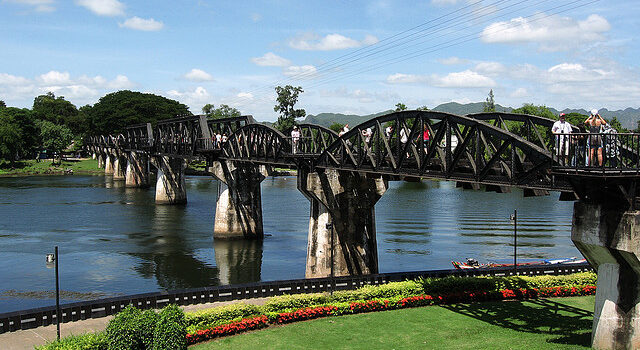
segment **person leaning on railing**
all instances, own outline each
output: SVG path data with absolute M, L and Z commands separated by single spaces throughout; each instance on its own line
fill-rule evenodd
M 585 120 L 585 124 L 587 125 L 589 133 L 593 134 L 595 135 L 589 135 L 588 141 L 589 145 L 589 165 L 596 166 L 603 166 L 602 136 L 598 134 L 602 133 L 602 126 L 608 123 L 598 114 L 598 109 L 592 109 L 589 117 Z M 594 164 L 597 158 L 597 164 Z

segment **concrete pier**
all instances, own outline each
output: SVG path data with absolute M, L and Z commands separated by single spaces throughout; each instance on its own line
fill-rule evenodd
M 640 216 L 640 211 L 630 210 L 609 205 L 586 203 L 581 201 L 574 204 L 572 239 L 574 243 L 597 272 L 598 277 L 592 335 L 592 346 L 597 349 L 640 349 Z
M 185 180 L 185 171 L 186 165 L 184 159 L 165 156 L 152 157 L 152 164 L 158 169 L 156 185 L 155 198 L 156 204 L 186 204 L 187 198 Z
M 113 179 L 116 180 L 124 180 L 125 178 L 126 171 L 127 161 L 125 156 L 119 152 L 114 156 L 113 171 Z
M 105 171 L 105 175 L 113 175 L 114 173 L 114 159 L 113 155 L 106 151 L 105 156 L 104 167 Z
M 263 230 L 261 196 L 261 189 L 260 184 L 266 176 L 266 169 L 262 166 L 247 164 L 238 164 L 228 161 L 214 161 L 212 165 L 208 170 L 214 177 L 220 181 L 220 188 L 216 208 L 214 231 L 214 238 L 241 238 L 262 239 L 264 234 Z
M 298 189 L 311 201 L 305 278 L 330 277 L 332 261 L 334 276 L 358 275 L 378 273 L 378 264 L 374 206 L 388 188 L 388 181 L 380 177 L 370 177 L 349 171 L 327 170 L 311 173 L 299 170 Z M 328 223 L 332 223 L 333 228 L 326 227 Z
M 125 183 L 126 187 L 130 187 L 145 188 L 149 187 L 149 162 L 148 157 L 145 153 L 129 152 L 126 170 L 125 179 Z
M 97 151 L 96 156 L 98 163 L 98 168 L 104 168 L 105 166 L 105 157 L 103 152 L 98 152 Z

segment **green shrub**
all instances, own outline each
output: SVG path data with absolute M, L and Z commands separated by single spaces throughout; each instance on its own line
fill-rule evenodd
M 278 296 L 270 298 L 262 307 L 263 312 L 284 312 L 281 310 L 290 309 L 296 309 L 324 304 L 332 300 L 327 294 L 315 294 L 302 294 Z
M 74 335 L 68 336 L 39 347 L 36 347 L 37 350 L 107 350 L 107 339 L 105 333 L 87 333 L 80 335 Z
M 183 311 L 176 305 L 169 305 L 162 309 L 158 316 L 158 321 L 157 321 L 153 336 L 153 350 L 182 350 L 187 349 L 186 334 L 186 320 Z
M 260 314 L 261 310 L 259 306 L 243 303 L 238 303 L 236 304 L 222 306 L 186 314 L 186 321 L 190 332 L 197 330 L 214 327 L 237 318 L 245 318 Z
M 115 316 L 109 323 L 106 329 L 106 335 L 108 343 L 108 350 L 119 350 L 123 349 L 140 350 L 144 350 L 144 344 L 142 340 L 142 331 L 140 328 L 140 322 L 142 315 L 141 311 L 131 305 L 129 305 Z
M 154 331 L 159 318 L 158 314 L 153 310 L 147 310 L 142 312 L 139 318 L 139 336 L 144 349 L 149 349 L 149 350 L 153 348 L 153 343 Z

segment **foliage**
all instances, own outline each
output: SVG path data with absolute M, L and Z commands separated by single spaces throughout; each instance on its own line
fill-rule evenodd
M 207 104 L 202 108 L 202 112 L 206 115 L 208 119 L 219 119 L 235 117 L 241 117 L 241 112 L 235 108 L 229 106 L 225 104 L 221 104 L 217 109 L 213 104 Z
M 13 116 L 4 113 L 0 113 L 0 158 L 10 160 L 12 165 L 16 159 L 18 152 L 22 145 L 22 130 Z
M 80 335 L 74 335 L 68 336 L 39 347 L 36 347 L 36 350 L 107 350 L 107 340 L 106 333 L 87 333 Z
M 72 124 L 70 119 L 78 115 L 78 111 L 75 105 L 68 101 L 62 96 L 56 97 L 53 92 L 49 92 L 46 94 L 35 97 L 32 109 L 35 118 L 37 119 L 49 121 L 55 124 L 68 125 Z
M 73 138 L 71 130 L 67 127 L 63 125 L 58 125 L 46 120 L 42 120 L 37 123 L 40 130 L 41 143 L 43 148 L 50 151 L 54 154 L 60 154 L 71 142 Z
M 18 175 L 22 176 L 27 175 L 50 174 L 63 174 L 65 170 L 70 170 L 75 174 L 104 174 L 104 169 L 98 168 L 96 160 L 89 158 L 90 159 L 76 160 L 62 160 L 60 164 L 56 164 L 57 167 L 53 168 L 50 163 L 38 161 L 32 159 L 15 162 L 10 170 L 0 167 L 0 175 Z
M 331 300 L 327 294 L 297 294 L 295 295 L 287 295 L 272 297 L 263 305 L 263 311 L 268 312 L 280 312 L 283 310 L 292 309 L 296 309 L 323 304 L 330 302 Z
M 294 87 L 290 85 L 286 85 L 285 87 L 278 86 L 275 88 L 277 95 L 277 103 L 274 107 L 274 111 L 280 113 L 278 119 L 274 125 L 275 128 L 283 132 L 292 129 L 295 124 L 296 126 L 296 118 L 305 118 L 306 112 L 304 109 L 295 109 L 294 107 L 298 100 L 298 97 L 300 93 L 304 92 L 301 87 Z
M 11 153 L 12 157 L 6 157 L 0 154 L 0 159 L 4 158 L 13 161 L 17 155 L 18 159 L 29 157 L 38 146 L 38 131 L 34 121 L 32 113 L 29 109 L 22 109 L 11 107 L 8 107 L 0 109 L 0 117 L 2 120 L 0 128 L 9 128 L 0 133 L 5 135 L 19 132 L 19 142 L 15 146 L 15 152 Z M 0 144 L 5 143 L 1 139 Z
M 397 103 L 395 106 L 395 111 L 397 112 L 407 110 L 407 106 L 403 103 Z
M 139 332 L 139 336 L 144 349 L 152 349 L 154 342 L 154 333 L 156 325 L 159 320 L 159 315 L 153 310 L 146 310 L 141 313 L 138 320 Z
M 186 314 L 186 320 L 189 330 L 198 329 L 215 326 L 236 318 L 245 318 L 250 316 L 259 314 L 261 311 L 258 306 L 244 303 L 236 303 L 238 304 L 227 305 Z
M 207 329 L 197 331 L 186 335 L 186 340 L 189 345 L 218 337 L 230 335 L 251 330 L 263 328 L 268 326 L 268 317 L 263 315 L 263 316 L 256 317 L 249 319 L 244 319 Z
M 494 96 L 493 90 L 491 89 L 486 100 L 483 104 L 483 111 L 486 112 L 495 112 L 496 110 Z
M 108 94 L 101 98 L 93 107 L 87 108 L 83 108 L 87 116 L 89 124 L 89 133 L 94 135 L 123 133 L 125 126 L 143 123 L 154 123 L 161 120 L 183 116 L 190 116 L 192 115 L 187 106 L 174 100 L 152 94 L 123 90 L 117 92 Z
M 342 123 L 335 122 L 329 126 L 329 128 L 337 133 L 339 133 L 343 128 L 345 124 L 340 124 Z
M 5 108 L 6 108 L 6 103 L 2 100 L 0 100 L 0 109 Z
M 169 305 L 160 310 L 158 321 L 155 328 L 153 338 L 153 350 L 182 350 L 187 348 L 186 334 L 186 322 L 184 312 L 176 305 Z
M 421 111 L 429 111 L 429 108 L 425 105 L 422 106 L 417 108 L 416 110 Z
M 618 121 L 617 117 L 613 117 L 608 123 L 618 132 L 621 133 L 625 133 L 629 132 L 629 130 L 623 127 L 619 120 Z
M 131 305 L 129 305 L 115 316 L 108 324 L 106 330 L 106 335 L 108 343 L 108 349 L 111 350 L 127 349 L 136 350 L 145 350 L 142 335 L 143 331 L 140 327 L 140 321 L 142 317 L 142 312 L 138 309 Z

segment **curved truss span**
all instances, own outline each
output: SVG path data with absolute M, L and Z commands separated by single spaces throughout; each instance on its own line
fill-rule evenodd
M 432 111 L 403 111 L 381 116 L 360 124 L 338 139 L 321 154 L 316 163 L 316 167 L 351 170 L 371 173 L 446 179 L 470 182 L 547 189 L 562 189 L 547 172 L 552 165 L 552 156 L 549 151 L 519 136 L 477 119 Z
M 269 164 L 289 164 L 288 159 L 291 153 L 291 145 L 285 136 L 279 131 L 271 127 L 261 124 L 248 124 L 234 131 L 222 148 L 222 155 L 218 158 L 230 160 L 246 161 Z
M 318 155 L 325 151 L 330 145 L 338 139 L 338 134 L 332 130 L 323 126 L 312 124 L 303 124 L 305 123 L 297 125 L 300 131 L 300 138 L 296 147 L 296 154 L 307 155 Z M 289 132 L 285 135 L 290 135 L 290 130 Z

